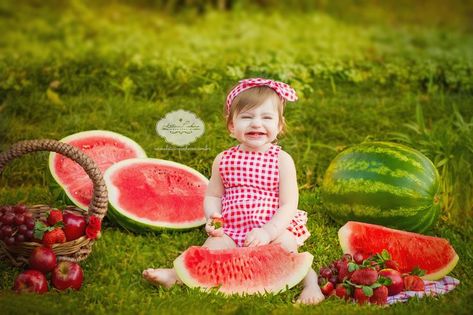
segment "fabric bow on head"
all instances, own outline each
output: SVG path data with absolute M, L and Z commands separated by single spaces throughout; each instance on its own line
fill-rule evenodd
M 242 92 L 253 87 L 263 86 L 267 86 L 274 90 L 279 96 L 287 101 L 291 101 L 292 102 L 297 100 L 297 96 L 295 90 L 285 83 L 268 79 L 258 78 L 253 78 L 249 79 L 246 79 L 239 81 L 239 84 L 231 90 L 227 97 L 226 104 L 227 113 L 229 113 L 231 105 L 235 97 Z

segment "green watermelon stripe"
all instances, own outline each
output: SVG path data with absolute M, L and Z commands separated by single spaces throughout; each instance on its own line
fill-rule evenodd
M 428 205 L 413 207 L 407 207 L 403 206 L 383 208 L 378 207 L 377 205 L 373 206 L 374 205 L 360 203 L 352 204 L 333 202 L 327 201 L 323 203 L 328 207 L 332 207 L 338 209 L 337 215 L 342 216 L 349 214 L 359 216 L 375 216 L 380 218 L 384 217 L 388 218 L 392 218 L 395 216 L 405 217 L 409 216 L 413 216 L 417 213 L 424 212 L 422 211 L 426 209 L 431 207 Z
M 339 195 L 333 195 L 327 194 L 324 200 L 325 205 L 331 205 L 340 207 L 346 205 L 348 209 L 360 209 L 358 214 L 369 213 L 382 216 L 385 212 L 393 214 L 396 213 L 404 213 L 404 215 L 417 211 L 426 207 L 432 207 L 432 203 L 430 203 L 426 200 L 407 199 L 404 201 L 395 200 L 390 194 L 379 194 L 375 196 L 366 194 L 352 193 L 353 194 Z M 370 200 L 366 200 L 368 197 Z
M 372 146 L 374 145 L 384 147 L 388 147 L 395 151 L 399 151 L 399 153 L 405 155 L 406 158 L 411 160 L 416 161 L 416 164 L 420 165 L 420 170 L 422 171 L 418 174 L 426 178 L 423 179 L 430 179 L 438 177 L 438 173 L 433 163 L 424 155 L 421 152 L 403 145 L 395 143 L 383 142 L 374 142 L 364 145 L 360 145 L 360 147 L 365 146 Z
M 427 212 L 429 213 L 422 218 L 424 219 L 419 220 L 417 225 L 414 226 L 414 229 L 421 233 L 425 232 L 428 229 L 426 228 L 430 226 L 438 219 L 440 212 L 440 205 L 438 204 L 428 209 L 425 210 L 430 212 Z
M 340 172 L 352 171 L 355 172 L 369 172 L 381 175 L 389 176 L 395 178 L 410 178 L 414 182 L 419 185 L 423 184 L 422 177 L 418 177 L 418 174 L 414 174 L 409 172 L 402 168 L 391 168 L 380 162 L 375 160 L 371 161 L 347 160 L 342 160 L 332 171 L 336 174 Z
M 324 189 L 327 193 L 338 194 L 353 193 L 353 192 L 374 194 L 387 192 L 394 197 L 406 197 L 420 199 L 425 197 L 416 190 L 408 188 L 392 185 L 377 181 L 372 180 L 368 180 L 361 178 L 349 178 L 342 180 L 338 180 L 334 183 L 332 182 L 328 182 L 324 183 L 325 187 Z
M 418 159 L 409 158 L 405 155 L 395 150 L 387 148 L 383 148 L 370 146 L 365 147 L 361 146 L 352 150 L 353 153 L 368 154 L 372 155 L 373 153 L 380 156 L 384 156 L 389 157 L 398 161 L 405 163 L 418 171 L 423 170 L 423 165 L 416 160 Z
M 369 182 L 374 183 L 380 183 L 391 186 L 396 187 L 403 187 L 404 190 L 410 190 L 415 191 L 423 196 L 428 196 L 429 194 L 430 187 L 424 185 L 426 184 L 414 175 L 408 175 L 400 177 L 394 177 L 389 175 L 381 174 L 373 170 L 361 172 L 362 171 L 354 171 L 346 170 L 339 172 L 333 176 L 337 184 L 345 181 L 344 178 L 349 178 L 355 180 L 361 180 L 365 182 L 369 185 L 368 181 Z M 342 178 L 338 181 L 337 178 Z
M 416 150 L 404 145 L 396 143 L 385 142 L 379 141 L 380 142 L 375 142 L 363 143 L 355 148 L 366 148 L 364 147 L 373 148 L 388 148 L 392 152 L 397 152 L 396 155 L 399 156 L 403 156 L 403 160 L 410 159 L 418 161 L 422 166 L 426 160 L 424 155 L 420 151 Z M 433 162 L 432 165 L 433 168 Z
M 412 174 L 416 174 L 420 179 L 427 182 L 432 180 L 432 178 L 435 178 L 435 169 L 433 169 L 429 163 L 425 165 L 421 163 L 423 161 L 416 161 L 415 165 L 406 161 L 400 160 L 393 156 L 385 153 L 376 153 L 362 152 L 356 151 L 358 152 L 343 152 L 335 165 L 334 169 L 343 169 L 343 164 L 346 161 L 364 161 L 370 164 L 373 163 L 383 164 L 394 171 L 400 169 Z M 420 166 L 423 171 L 419 171 L 419 166 Z

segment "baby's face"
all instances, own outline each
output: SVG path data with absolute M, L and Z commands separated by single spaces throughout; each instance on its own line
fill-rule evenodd
M 267 98 L 261 105 L 251 109 L 237 113 L 233 118 L 232 122 L 229 127 L 230 131 L 235 138 L 242 144 L 244 149 L 252 151 L 265 151 L 276 138 L 281 129 L 279 122 L 278 107 L 274 99 L 275 98 Z

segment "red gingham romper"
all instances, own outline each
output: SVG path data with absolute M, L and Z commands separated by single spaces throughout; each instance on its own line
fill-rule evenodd
M 219 170 L 224 187 L 224 194 L 222 198 L 222 215 L 224 219 L 224 233 L 233 239 L 238 246 L 242 246 L 248 232 L 255 228 L 261 227 L 271 219 L 279 207 L 279 179 L 278 158 L 281 147 L 272 145 L 266 152 L 243 151 L 237 146 L 224 151 L 219 166 Z M 311 235 L 306 227 L 307 219 L 307 212 L 297 210 L 297 214 L 287 229 L 295 235 L 299 247 Z

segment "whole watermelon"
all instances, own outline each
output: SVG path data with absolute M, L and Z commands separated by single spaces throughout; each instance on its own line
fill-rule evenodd
M 337 222 L 344 224 L 348 221 L 358 221 L 377 224 L 403 230 L 421 233 L 425 231 L 437 220 L 440 211 L 439 184 L 439 175 L 433 163 L 424 155 L 418 151 L 400 144 L 387 142 L 366 142 L 347 149 L 338 154 L 329 166 L 326 172 L 321 189 L 321 200 L 326 211 Z

